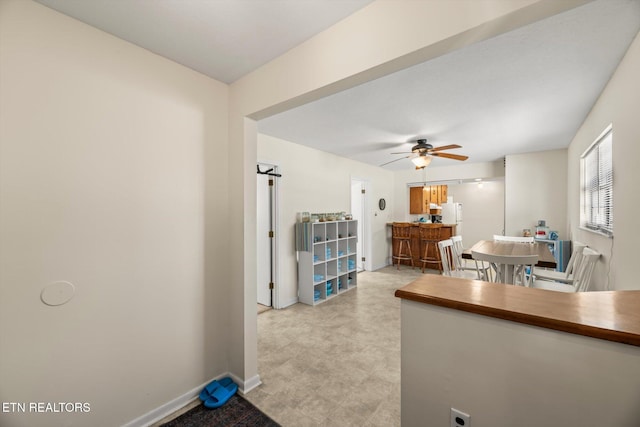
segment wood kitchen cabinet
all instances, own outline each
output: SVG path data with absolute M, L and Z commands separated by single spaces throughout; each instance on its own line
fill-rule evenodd
M 438 186 L 410 187 L 410 214 L 428 214 L 430 205 L 432 203 L 439 205 L 446 202 L 448 191 L 446 185 L 442 185 Z
M 446 203 L 447 201 L 448 190 L 446 185 L 441 185 L 440 187 L 439 185 L 440 195 L 440 196 L 438 204 Z
M 428 213 L 428 209 L 430 202 L 430 191 L 427 189 L 430 187 L 410 187 L 410 214 L 419 214 Z
M 430 193 L 431 203 L 439 204 L 439 197 L 440 195 L 439 186 L 431 186 L 430 189 Z

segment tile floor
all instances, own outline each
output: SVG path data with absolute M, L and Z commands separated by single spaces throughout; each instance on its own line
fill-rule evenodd
M 271 308 L 270 306 L 266 306 L 258 303 L 257 306 L 257 313 L 260 314 L 266 311 L 271 310 Z
M 400 300 L 394 297 L 394 291 L 422 274 L 419 269 L 387 267 L 374 272 L 363 272 L 358 275 L 358 287 L 327 302 L 314 307 L 298 304 L 283 310 L 271 310 L 258 315 L 258 364 L 262 385 L 247 394 L 246 398 L 284 427 L 325 426 L 400 426 Z M 438 271 L 424 270 L 437 275 Z

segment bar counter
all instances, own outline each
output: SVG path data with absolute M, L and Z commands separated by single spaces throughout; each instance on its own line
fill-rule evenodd
M 421 267 L 422 265 L 420 259 L 423 255 L 421 245 L 419 231 L 419 223 L 413 221 L 411 229 L 411 250 L 413 257 L 413 263 L 415 267 Z M 456 224 L 433 224 L 441 226 L 439 241 L 445 240 L 450 238 L 456 234 Z M 441 266 L 436 263 L 426 263 L 424 267 L 428 268 L 442 270 Z M 392 255 L 397 255 L 399 243 L 397 242 L 392 242 Z M 436 255 L 433 247 L 431 247 L 428 254 L 429 257 L 435 257 Z M 410 261 L 404 259 L 400 264 L 407 265 L 411 265 Z M 393 223 L 387 223 L 390 231 Z M 392 257 L 393 265 L 397 262 Z

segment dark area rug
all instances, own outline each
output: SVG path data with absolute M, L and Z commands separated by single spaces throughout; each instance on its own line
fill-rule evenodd
M 184 414 L 167 423 L 163 424 L 163 427 L 281 427 L 279 425 L 247 400 L 237 394 L 230 398 L 228 402 L 221 407 L 216 409 L 208 409 L 202 404 L 190 410 Z

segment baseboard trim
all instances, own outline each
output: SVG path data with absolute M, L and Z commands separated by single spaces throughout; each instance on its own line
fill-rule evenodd
M 298 298 L 295 298 L 291 300 L 282 305 L 279 309 L 283 309 L 295 304 L 299 302 Z
M 374 266 L 372 271 L 375 271 L 386 267 L 390 265 L 394 265 L 392 264 L 381 264 Z
M 238 389 L 240 393 L 244 395 L 248 393 L 255 388 L 262 384 L 259 375 L 254 376 L 245 381 L 240 380 L 237 376 L 232 373 L 228 375 L 238 384 Z
M 226 373 L 211 379 L 168 402 L 137 418 L 122 426 L 125 427 L 145 427 L 163 419 L 164 418 L 194 401 L 194 400 L 198 399 L 200 391 L 213 380 L 222 378 L 226 376 L 231 376 L 237 384 L 241 384 L 233 374 Z

